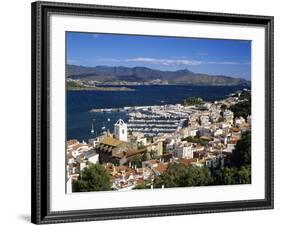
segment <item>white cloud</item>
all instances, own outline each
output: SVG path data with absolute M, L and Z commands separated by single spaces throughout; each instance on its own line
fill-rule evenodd
M 98 61 L 109 62 L 133 62 L 151 64 L 167 66 L 196 66 L 205 64 L 216 65 L 237 65 L 246 64 L 248 63 L 243 63 L 231 61 L 207 61 L 191 60 L 184 57 L 181 57 L 177 59 L 171 58 L 172 59 L 162 58 L 158 58 L 142 57 L 139 57 L 135 58 L 122 59 L 110 58 L 102 58 L 98 59 Z
M 228 65 L 239 65 L 242 63 L 238 62 L 233 62 L 229 61 L 221 62 L 215 62 L 211 61 L 213 62 L 206 62 L 206 64 L 213 64 Z
M 194 65 L 198 65 L 202 64 L 202 61 L 191 60 L 183 59 L 162 59 L 152 58 L 138 57 L 140 58 L 126 59 L 127 62 L 139 62 L 155 64 L 168 66 L 175 65 L 190 65 L 188 66 Z

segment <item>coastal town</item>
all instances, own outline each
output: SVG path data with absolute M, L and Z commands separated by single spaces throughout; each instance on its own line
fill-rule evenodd
M 97 165 L 102 166 L 109 177 L 111 191 L 112 190 L 122 191 L 136 189 L 140 187 L 151 189 L 156 189 L 154 182 L 173 164 L 179 164 L 190 167 L 209 168 L 224 168 L 228 157 L 233 151 L 237 143 L 241 138 L 242 134 L 251 129 L 251 114 L 237 116 L 231 109 L 237 104 L 242 103 L 249 100 L 241 98 L 241 95 L 250 94 L 251 90 L 244 89 L 228 95 L 225 99 L 212 102 L 206 102 L 199 98 L 190 98 L 185 100 L 179 104 L 168 104 L 149 106 L 140 106 L 106 109 L 93 109 L 90 111 L 104 113 L 102 112 L 123 111 L 128 116 L 128 120 L 120 119 L 114 123 L 114 131 L 108 129 L 99 134 L 94 133 L 94 126 L 90 132 L 94 135 L 87 141 L 79 141 L 75 139 L 66 141 L 66 190 L 68 194 L 73 192 L 73 184 L 77 181 L 81 179 L 81 173 L 90 166 Z M 164 183 L 160 188 L 165 188 Z

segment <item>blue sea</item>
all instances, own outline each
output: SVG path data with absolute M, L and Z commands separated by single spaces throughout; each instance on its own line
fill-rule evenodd
M 229 94 L 238 90 L 245 88 L 246 87 L 232 86 L 204 86 L 164 85 L 159 86 L 157 85 L 152 85 L 148 86 L 127 86 L 136 90 L 134 91 L 67 91 L 67 140 L 72 139 L 77 139 L 80 141 L 84 140 L 86 141 L 94 136 L 90 132 L 93 124 L 95 132 L 94 137 L 102 132 L 102 127 L 105 127 L 112 132 L 114 123 L 120 118 L 127 122 L 128 118 L 124 112 L 118 112 L 104 113 L 90 112 L 91 109 L 96 108 L 118 108 L 128 106 L 158 105 L 182 103 L 185 98 L 193 96 L 202 98 L 203 100 L 210 101 L 220 100 L 224 98 Z

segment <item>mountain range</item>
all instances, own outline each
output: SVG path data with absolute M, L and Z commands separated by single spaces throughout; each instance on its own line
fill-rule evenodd
M 101 84 L 117 84 L 121 83 L 130 85 L 136 83 L 143 84 L 141 83 L 152 84 L 166 84 L 197 85 L 205 85 L 216 86 L 220 85 L 225 86 L 250 86 L 251 82 L 247 80 L 240 78 L 236 78 L 228 76 L 222 75 L 211 75 L 199 73 L 195 73 L 187 69 L 174 71 L 165 71 L 157 70 L 145 67 L 104 66 L 87 67 L 83 66 L 73 65 L 68 64 L 66 72 L 67 70 L 66 76 L 71 79 L 78 80 L 76 79 L 87 81 L 95 81 Z

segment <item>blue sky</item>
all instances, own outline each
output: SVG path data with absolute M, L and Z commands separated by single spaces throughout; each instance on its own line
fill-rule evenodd
M 125 66 L 129 67 L 142 66 L 156 69 L 173 71 L 183 69 L 188 69 L 194 72 L 200 73 L 204 73 L 212 75 L 224 75 L 243 78 L 251 81 L 251 41 L 245 40 L 228 40 L 206 39 L 150 36 L 122 35 L 90 33 L 66 32 L 67 48 L 67 63 L 71 64 L 87 66 L 107 65 L 108 66 Z

